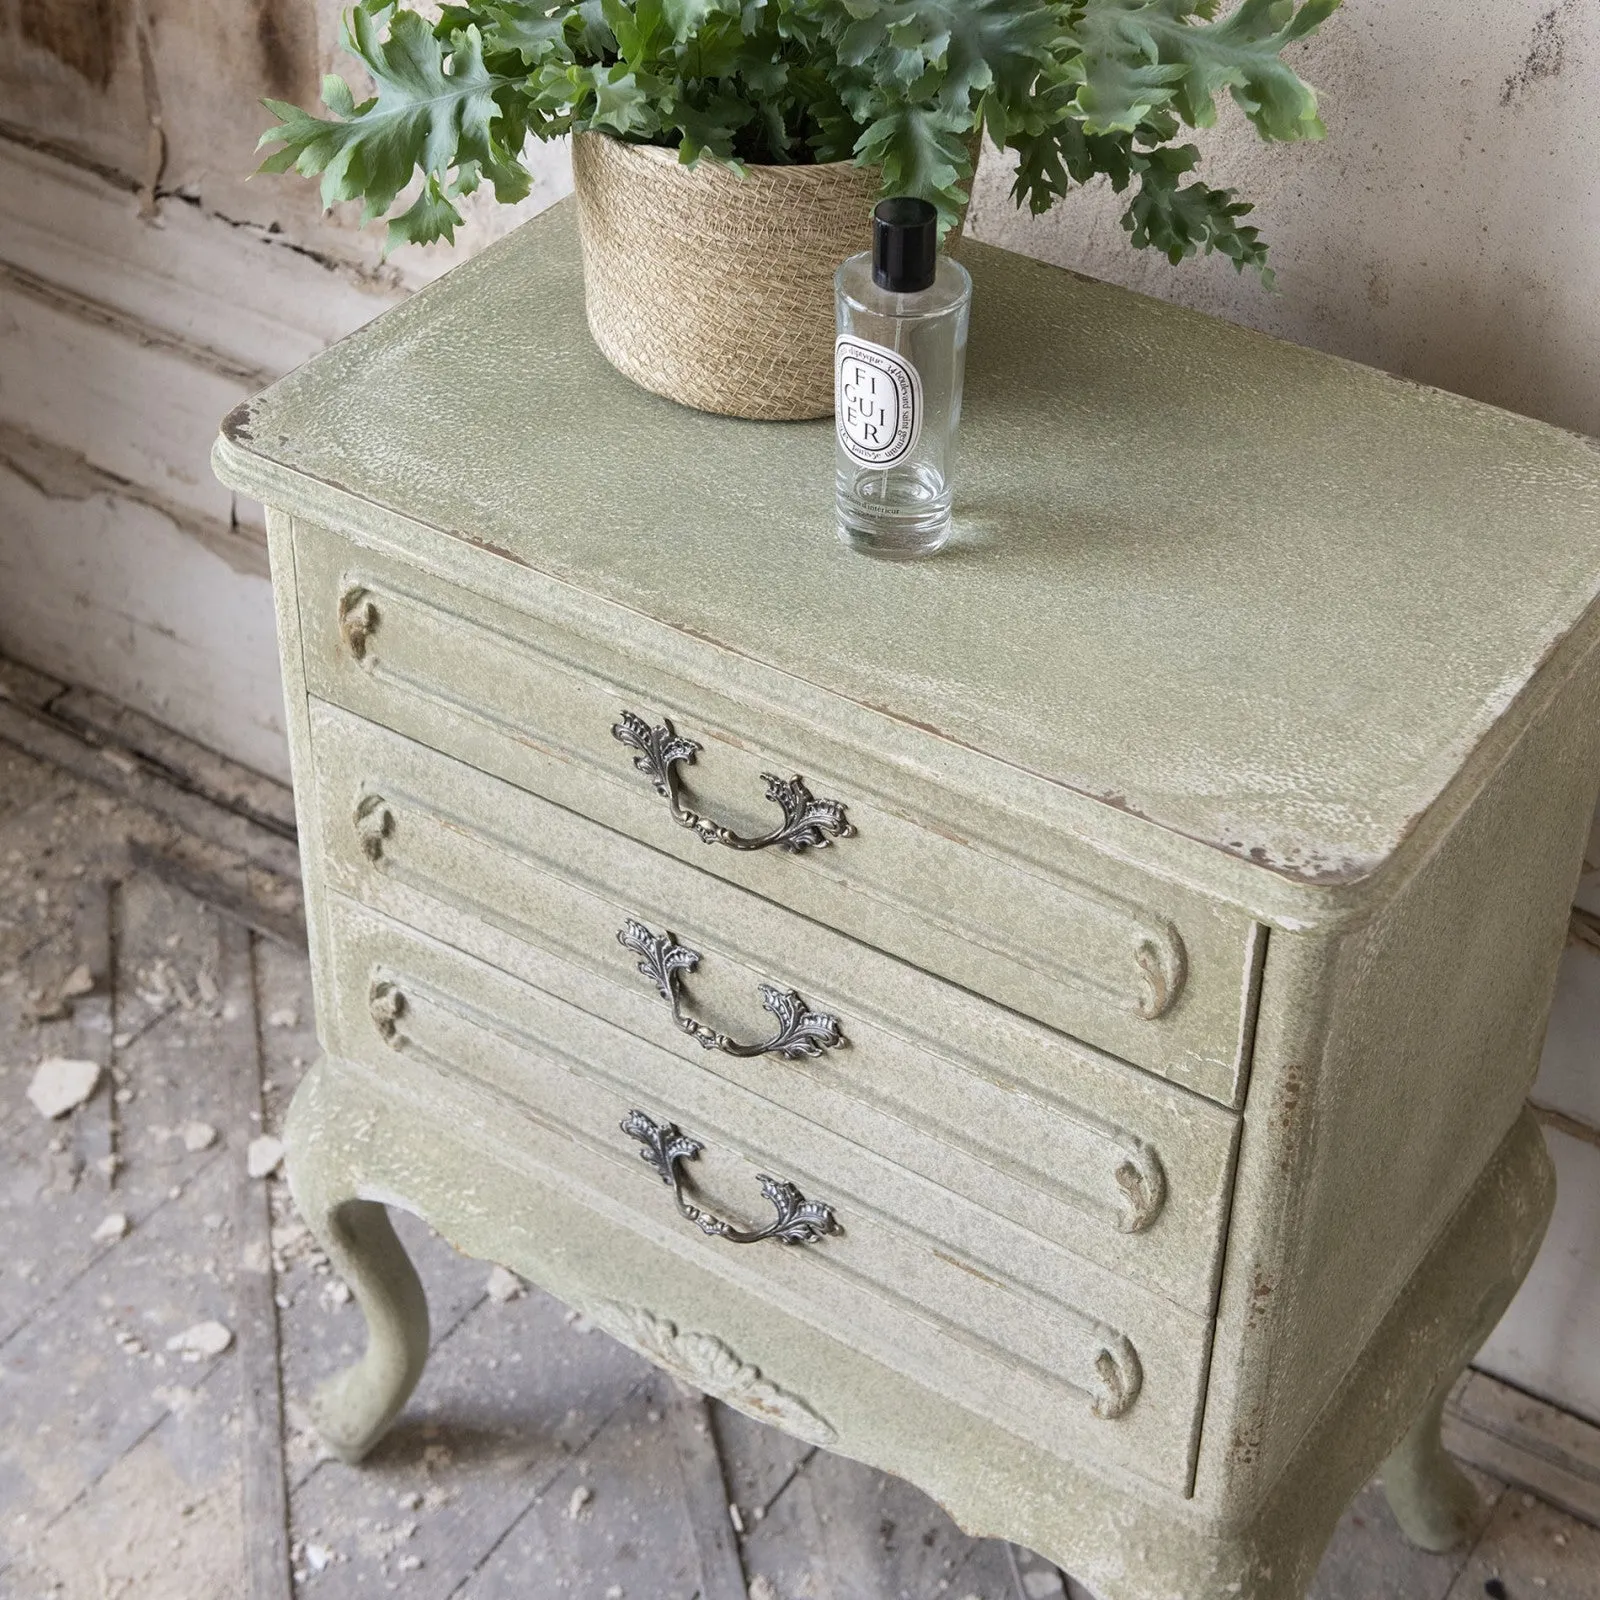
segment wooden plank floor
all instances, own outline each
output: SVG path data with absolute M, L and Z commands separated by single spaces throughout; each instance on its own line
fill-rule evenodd
M 304 952 L 264 936 L 190 891 L 247 877 L 226 846 L 174 839 L 175 822 L 85 780 L 0 743 L 0 1316 L 0 1595 L 19 1600 L 344 1600 L 390 1594 L 444 1600 L 1081 1600 L 1085 1592 L 1025 1552 L 966 1536 L 910 1486 L 790 1439 L 686 1392 L 543 1294 L 514 1289 L 405 1218 L 400 1225 L 430 1290 L 436 1350 L 414 1401 L 365 1467 L 351 1470 L 324 1456 L 307 1424 L 301 1398 L 362 1344 L 361 1317 L 292 1213 L 281 1178 L 249 1179 L 243 1163 L 249 1141 L 276 1126 L 315 1045 Z M 1475 1545 L 1445 1558 L 1411 1551 L 1371 1487 L 1346 1516 L 1317 1580 L 1316 1600 L 1600 1600 L 1600 1530 L 1487 1478 L 1489 1513 Z M 51 1054 L 103 1061 L 107 1079 L 84 1107 L 46 1123 L 25 1098 L 35 1064 Z M 209 1320 L 233 1334 L 223 1353 L 187 1356 L 168 1341 Z M 92 967 L 94 992 L 55 1004 L 62 983 L 80 961 Z M 178 853 L 184 887 L 151 866 Z M 113 1213 L 127 1217 L 126 1235 L 101 1226 Z

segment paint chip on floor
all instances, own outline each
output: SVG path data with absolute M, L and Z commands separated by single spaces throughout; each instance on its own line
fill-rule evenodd
M 166 1350 L 182 1354 L 184 1360 L 194 1362 L 217 1356 L 227 1350 L 233 1341 L 233 1332 L 224 1325 L 214 1320 L 208 1320 L 194 1325 L 169 1338 L 166 1343 Z
M 252 1178 L 264 1178 L 274 1173 L 282 1162 L 285 1154 L 285 1147 L 282 1141 L 272 1136 L 264 1135 L 251 1140 L 247 1149 L 247 1173 Z
M 41 1116 L 53 1120 L 82 1105 L 90 1099 L 100 1079 L 101 1067 L 94 1061 L 52 1056 L 40 1062 L 27 1091 L 27 1096 Z

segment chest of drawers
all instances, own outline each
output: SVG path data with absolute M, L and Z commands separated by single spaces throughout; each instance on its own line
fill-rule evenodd
M 427 1348 L 426 1304 L 383 1208 L 415 1209 L 466 1251 L 512 1265 L 676 1373 L 757 1416 L 917 1481 L 968 1527 L 1037 1547 L 1109 1600 L 1299 1597 L 1346 1499 L 1379 1464 L 1408 1532 L 1447 1544 L 1470 1508 L 1436 1441 L 1441 1397 L 1526 1272 L 1552 1201 L 1548 1161 L 1524 1111 L 1600 766 L 1600 454 L 1586 441 L 969 244 L 976 287 L 961 535 L 944 557 L 907 567 L 861 561 L 830 538 L 828 429 L 713 420 L 633 390 L 587 341 L 572 218 L 559 207 L 232 415 L 215 455 L 224 480 L 267 501 L 324 1057 L 297 1094 L 289 1134 L 294 1194 L 368 1314 L 369 1350 L 319 1401 L 329 1443 L 358 1459 L 406 1401 Z

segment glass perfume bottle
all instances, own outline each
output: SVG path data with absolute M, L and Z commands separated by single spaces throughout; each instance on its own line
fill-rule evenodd
M 845 260 L 836 274 L 836 496 L 839 536 L 855 549 L 878 556 L 903 558 L 931 554 L 943 546 L 951 532 L 952 472 L 960 415 L 971 293 L 971 277 L 961 265 L 938 251 L 936 210 L 925 200 L 893 197 L 875 207 L 873 249 Z

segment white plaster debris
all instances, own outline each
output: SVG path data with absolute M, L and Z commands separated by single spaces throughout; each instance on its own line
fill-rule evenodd
M 316 1543 L 307 1543 L 304 1548 L 304 1554 L 307 1565 L 311 1571 L 320 1573 L 330 1565 L 334 1558 L 334 1552 L 327 1547 Z
M 396 1564 L 399 1571 L 404 1572 L 413 1572 L 422 1568 L 423 1562 L 420 1557 L 409 1555 L 400 1556 Z
M 1050 1571 L 1034 1570 L 1023 1574 L 1023 1588 L 1028 1600 L 1048 1600 L 1062 1593 L 1060 1579 Z
M 748 1592 L 750 1600 L 781 1600 L 774 1582 L 764 1575 L 758 1575 L 750 1581 Z M 966 1600 L 977 1600 L 977 1597 L 970 1597 Z
M 574 1488 L 568 1503 L 566 1514 L 569 1520 L 577 1521 L 586 1515 L 594 1497 L 593 1491 L 589 1486 L 581 1484 Z
M 423 1502 L 423 1495 L 417 1491 L 408 1491 L 396 1496 L 396 1503 L 401 1509 L 413 1511 L 419 1508 Z
M 285 1152 L 283 1141 L 268 1135 L 262 1135 L 250 1141 L 247 1150 L 247 1173 L 252 1178 L 264 1178 L 274 1173 L 282 1162 Z
M 525 1286 L 518 1276 L 502 1266 L 496 1265 L 491 1270 L 486 1281 L 485 1288 L 489 1298 L 497 1303 L 507 1303 L 520 1297 L 525 1291 Z
M 613 1584 L 606 1589 L 605 1594 L 605 1600 L 624 1600 L 625 1592 L 622 1586 Z
M 108 1214 L 93 1230 L 91 1237 L 94 1242 L 113 1242 L 126 1236 L 130 1228 L 129 1220 L 125 1213 L 114 1212 Z
M 72 969 L 60 985 L 57 993 L 63 998 L 70 999 L 79 997 L 92 993 L 95 987 L 95 982 L 88 965 L 80 963 Z
M 270 1241 L 273 1252 L 286 1264 L 304 1254 L 312 1245 L 312 1237 L 308 1228 L 298 1218 L 292 1218 L 285 1222 L 273 1224 L 270 1230 Z
M 728 1508 L 730 1521 L 736 1533 L 742 1536 L 746 1530 L 744 1520 L 739 1507 L 736 1502 L 729 1501 Z
M 210 1320 L 194 1325 L 171 1337 L 166 1342 L 166 1350 L 180 1353 L 185 1361 L 196 1362 L 220 1355 L 229 1348 L 233 1341 L 233 1332 L 220 1322 Z
M 212 1146 L 217 1140 L 217 1130 L 211 1125 L 201 1121 L 191 1121 L 183 1125 L 180 1131 L 185 1148 L 191 1153 L 202 1151 Z
M 267 1026 L 275 1028 L 288 1029 L 298 1026 L 300 1018 L 297 1010 L 292 1007 L 280 1007 L 269 1012 L 266 1018 Z
M 56 1119 L 88 1101 L 98 1084 L 101 1073 L 101 1065 L 92 1061 L 61 1057 L 52 1057 L 39 1062 L 27 1092 L 28 1097 L 40 1115 L 48 1119 Z

